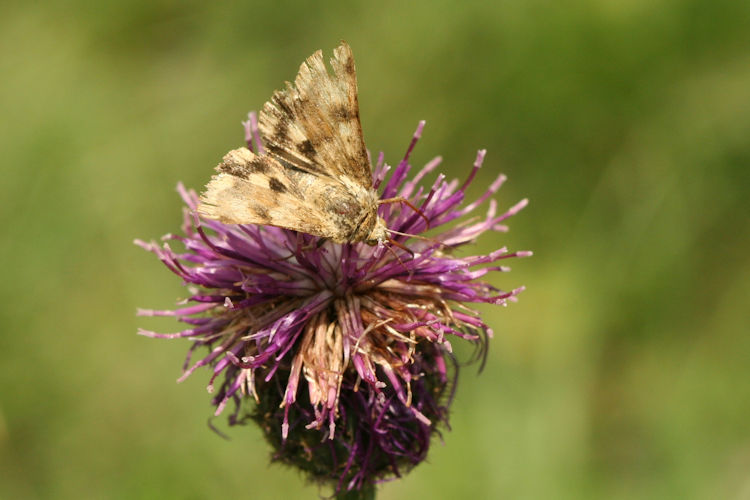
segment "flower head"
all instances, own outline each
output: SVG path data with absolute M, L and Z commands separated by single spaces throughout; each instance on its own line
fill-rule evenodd
M 209 386 L 218 416 L 231 401 L 230 425 L 252 419 L 259 424 L 274 447 L 274 458 L 301 468 L 317 479 L 336 481 L 336 489 L 358 489 L 401 474 L 426 458 L 431 436 L 447 421 L 457 369 L 450 343 L 454 337 L 475 343 L 483 357 L 492 331 L 468 303 L 508 304 L 524 288 L 502 291 L 482 280 L 489 273 L 509 270 L 498 262 L 509 258 L 527 256 L 531 252 L 508 252 L 504 247 L 485 255 L 457 257 L 453 251 L 488 231 L 506 231 L 503 221 L 526 206 L 525 199 L 498 216 L 495 201 L 490 199 L 485 217 L 445 227 L 473 212 L 497 191 L 506 178 L 501 174 L 477 200 L 464 205 L 465 192 L 481 165 L 486 152 L 480 150 L 469 176 L 463 184 L 439 174 L 429 188 L 420 184 L 442 161 L 435 157 L 410 179 L 409 157 L 425 125 L 421 122 L 403 159 L 392 172 L 380 154 L 374 167 L 374 185 L 383 198 L 403 198 L 411 202 L 380 204 L 379 213 L 391 234 L 391 242 L 377 245 L 337 243 L 277 227 L 227 224 L 196 218 L 196 193 L 177 187 L 186 205 L 182 235 L 166 235 L 164 245 L 135 241 L 158 256 L 167 267 L 193 287 L 183 307 L 168 311 L 140 310 L 143 316 L 173 316 L 190 327 L 171 335 L 141 330 L 142 335 L 161 338 L 186 338 L 193 341 L 190 353 L 205 345 L 209 353 L 194 363 L 188 355 L 181 381 L 203 365 L 212 370 Z M 263 153 L 253 114 L 245 125 L 247 146 Z M 174 250 L 168 242 L 178 242 L 183 250 Z M 421 234 L 432 229 L 430 237 Z

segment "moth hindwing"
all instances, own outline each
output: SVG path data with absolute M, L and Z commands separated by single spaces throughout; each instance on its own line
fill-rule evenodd
M 378 196 L 372 186 L 372 174 L 360 124 L 355 65 L 350 47 L 343 41 L 331 60 L 333 75 L 326 69 L 321 51 L 317 51 L 303 63 L 293 84 L 287 83 L 286 88 L 275 92 L 260 113 L 259 125 L 262 142 L 267 150 L 264 154 L 255 154 L 246 148 L 230 151 L 216 168 L 219 173 L 212 178 L 202 195 L 198 211 L 202 216 L 226 223 L 271 225 L 303 232 L 330 239 L 338 243 L 367 241 L 371 243 L 386 240 L 385 223 L 377 216 Z

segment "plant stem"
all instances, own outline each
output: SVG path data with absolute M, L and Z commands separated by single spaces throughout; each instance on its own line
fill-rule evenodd
M 342 491 L 335 496 L 336 500 L 374 500 L 376 495 L 375 494 L 376 490 L 374 485 L 368 485 L 359 490 L 346 491 Z

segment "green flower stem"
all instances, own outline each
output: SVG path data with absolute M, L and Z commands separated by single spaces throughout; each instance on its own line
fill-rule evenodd
M 376 495 L 375 494 L 376 490 L 374 485 L 370 485 L 362 488 L 361 490 L 343 491 L 336 495 L 336 500 L 374 500 Z

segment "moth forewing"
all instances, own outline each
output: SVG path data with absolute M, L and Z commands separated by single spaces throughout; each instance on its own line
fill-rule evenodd
M 270 155 L 285 159 L 298 168 L 337 178 L 345 174 L 364 187 L 372 187 L 372 175 L 360 124 L 355 65 L 350 47 L 343 41 L 335 51 L 331 63 L 334 73 L 330 74 L 325 65 L 321 51 L 317 51 L 302 64 L 293 85 L 288 84 L 286 89 L 274 92 L 271 100 L 265 104 L 260 115 L 259 126 L 263 142 L 267 145 Z
M 198 212 L 205 217 L 228 223 L 272 225 L 328 238 L 338 243 L 366 241 L 372 243 L 387 240 L 385 224 L 377 214 L 378 197 L 372 186 L 372 173 L 360 125 L 355 65 L 350 47 L 343 41 L 331 61 L 333 75 L 326 69 L 321 52 L 317 51 L 302 64 L 294 83 L 274 93 L 270 101 L 266 102 L 260 114 L 259 129 L 267 154 L 256 155 L 245 148 L 232 151 L 225 156 L 202 196 Z
M 331 239 L 336 242 L 341 243 L 366 240 L 375 226 L 366 216 L 378 203 L 371 193 L 346 178 L 346 185 L 339 180 L 284 167 L 277 161 L 269 156 L 255 155 L 245 147 L 228 153 L 216 168 L 219 173 L 214 175 L 201 196 L 198 213 L 207 218 L 230 224 L 261 224 L 281 227 Z

